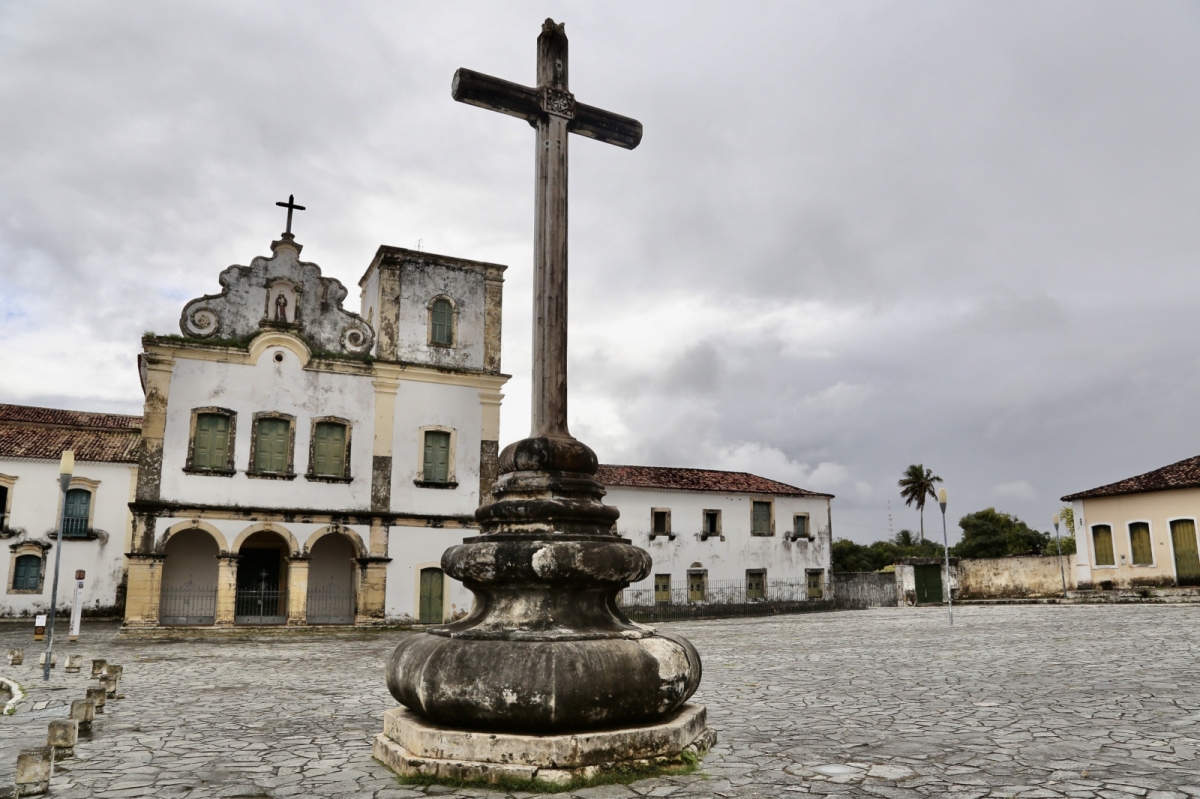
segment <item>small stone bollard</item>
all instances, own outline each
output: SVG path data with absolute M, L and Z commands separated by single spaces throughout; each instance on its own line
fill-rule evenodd
M 92 667 L 91 675 L 93 678 L 98 677 L 103 674 L 107 663 L 106 659 L 94 659 L 91 661 Z
M 104 674 L 113 677 L 118 683 L 123 675 L 123 666 L 114 664 L 110 664 L 105 667 Z
M 86 694 L 87 699 L 93 702 L 95 714 L 104 713 L 104 708 L 106 697 L 106 691 L 102 686 L 95 688 L 88 688 Z
M 16 797 L 38 795 L 47 793 L 53 769 L 53 753 L 50 747 L 40 747 L 21 751 L 18 755 L 17 760 L 15 781 Z
M 55 668 L 57 664 L 57 652 L 51 652 L 50 663 L 51 668 Z M 38 665 L 44 667 L 46 662 L 46 653 L 43 651 L 40 656 Z
M 69 655 L 66 656 L 64 667 L 64 673 L 80 673 L 82 662 L 82 655 Z
M 79 721 L 73 719 L 55 719 L 48 724 L 47 745 L 53 750 L 54 760 L 74 757 L 74 748 L 77 741 Z
M 92 699 L 72 700 L 69 718 L 76 720 L 78 723 L 78 731 L 85 734 L 90 732 L 95 713 L 95 704 Z
M 100 676 L 99 682 L 102 689 L 108 698 L 116 698 L 117 682 L 115 677 L 108 675 Z
M 8 650 L 7 661 L 9 665 L 23 665 L 24 649 L 18 648 Z

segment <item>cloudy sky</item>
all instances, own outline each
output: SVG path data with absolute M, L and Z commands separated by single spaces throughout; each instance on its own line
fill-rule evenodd
M 450 76 L 461 66 L 532 84 L 536 36 L 546 16 L 568 23 L 572 89 L 580 100 L 642 120 L 646 138 L 633 152 L 574 137 L 571 154 L 571 429 L 607 462 L 741 469 L 835 494 L 835 534 L 866 542 L 887 535 L 889 499 L 896 529 L 918 525 L 895 491 L 903 467 L 920 461 L 946 479 L 954 519 L 992 504 L 1045 529 L 1059 496 L 1200 454 L 1196 405 L 1200 389 L 1200 4 L 1180 2 L 460 3 L 154 3 L 0 3 L 0 401 L 139 413 L 142 399 L 134 363 L 142 331 L 176 332 L 183 302 L 216 289 L 219 270 L 265 253 L 284 222 L 274 203 L 292 193 L 309 208 L 295 222 L 305 256 L 353 288 L 379 244 L 389 244 L 508 264 L 504 312 L 505 442 L 528 432 L 534 136 L 525 123 L 451 101 Z

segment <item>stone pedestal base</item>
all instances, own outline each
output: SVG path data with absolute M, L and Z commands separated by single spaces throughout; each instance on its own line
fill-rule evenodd
M 537 780 L 563 785 L 577 778 L 590 779 L 608 771 L 623 769 L 645 769 L 687 763 L 685 752 L 700 756 L 716 742 L 716 732 L 707 727 L 705 707 L 687 704 L 665 720 L 645 725 L 569 734 L 537 735 L 457 730 L 433 724 L 400 706 L 385 713 L 385 732 L 375 737 L 374 757 L 401 775 L 496 782 L 502 779 Z

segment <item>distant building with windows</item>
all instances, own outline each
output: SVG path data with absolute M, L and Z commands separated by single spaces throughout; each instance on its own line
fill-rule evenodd
M 185 304 L 178 335 L 145 335 L 138 363 L 145 400 L 141 417 L 0 405 L 0 535 L 9 546 L 8 571 L 0 615 L 33 614 L 47 609 L 59 517 L 58 458 L 65 448 L 76 452 L 76 475 L 66 498 L 62 577 L 67 585 L 78 568 L 87 571 L 82 602 L 91 612 L 122 611 L 127 627 L 439 623 L 469 611 L 472 594 L 440 571 L 442 552 L 477 532 L 474 515 L 497 477 L 500 403 L 507 376 L 500 371 L 503 266 L 381 246 L 360 282 L 360 313 L 345 310 L 346 287 L 300 257 L 301 246 L 285 233 L 265 256 L 220 272 L 220 291 Z M 812 599 L 827 595 L 830 546 L 829 496 L 743 473 L 603 465 L 599 478 L 622 513 L 616 529 L 655 557 L 654 585 L 703 603 L 717 585 L 739 585 L 749 599 L 765 597 L 773 583 L 803 584 Z
M 1072 503 L 1077 543 L 1076 578 L 1080 588 L 1127 588 L 1161 586 L 1200 586 L 1200 548 L 1197 536 L 1197 522 L 1200 517 L 1200 460 L 1198 456 L 1120 481 L 1063 497 L 1062 501 Z

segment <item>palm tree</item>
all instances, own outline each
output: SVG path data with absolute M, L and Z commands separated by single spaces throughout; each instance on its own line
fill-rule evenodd
M 920 513 L 920 541 L 924 543 L 923 511 L 927 497 L 936 497 L 935 484 L 942 482 L 942 478 L 933 474 L 931 470 L 927 469 L 921 464 L 912 464 L 906 469 L 902 478 L 898 483 L 901 490 L 901 496 L 908 506 L 916 505 Z

